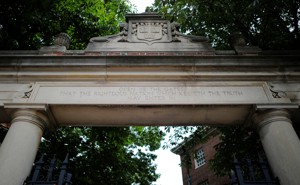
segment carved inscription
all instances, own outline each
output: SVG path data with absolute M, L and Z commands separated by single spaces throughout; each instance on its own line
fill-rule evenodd
M 231 87 L 87 87 L 57 87 L 53 88 L 49 87 L 41 87 L 35 99 L 38 102 L 57 102 L 59 101 L 69 103 L 84 102 L 88 103 L 90 102 L 102 104 L 161 104 L 191 104 L 212 103 L 210 104 L 228 103 L 267 102 L 268 98 L 261 87 L 236 87 Z M 48 94 L 47 98 L 44 94 Z
M 209 90 L 193 89 L 190 91 L 183 87 L 111 87 L 109 88 L 99 88 L 102 90 L 84 90 L 80 91 L 68 90 L 61 90 L 59 95 L 63 97 L 74 97 L 78 98 L 91 97 L 91 96 L 96 97 L 121 97 L 127 100 L 152 100 L 156 101 L 163 100 L 174 100 L 179 99 L 183 97 L 224 97 L 234 97 L 243 96 L 243 91 L 233 90 Z

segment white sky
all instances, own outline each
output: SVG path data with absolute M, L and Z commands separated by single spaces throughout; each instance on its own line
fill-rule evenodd
M 129 0 L 132 4 L 136 5 L 138 12 L 136 13 L 141 13 L 145 12 L 145 10 L 147 6 L 151 6 L 154 2 L 154 0 Z
M 161 174 L 160 178 L 159 178 L 155 184 L 156 185 L 182 185 L 182 180 L 181 167 L 179 166 L 180 162 L 180 158 L 179 155 L 176 155 L 172 153 L 169 149 L 167 150 L 159 149 L 156 153 L 158 157 L 155 161 L 157 165 L 157 173 Z M 132 4 L 136 5 L 137 9 L 137 13 L 144 13 L 147 6 L 151 6 L 154 2 L 154 0 L 129 0 Z
M 180 162 L 180 158 L 179 155 L 176 155 L 172 153 L 169 149 L 163 150 L 164 149 L 160 149 L 154 153 L 157 154 L 157 158 L 155 161 L 155 162 L 157 165 L 157 171 L 155 171 L 159 174 L 161 174 L 160 178 L 156 181 L 155 185 L 182 185 L 182 178 L 181 167 L 179 166 Z

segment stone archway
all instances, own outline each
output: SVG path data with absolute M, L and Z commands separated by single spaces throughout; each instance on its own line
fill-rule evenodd
M 285 53 L 265 52 L 251 46 L 236 46 L 234 51 L 217 51 L 212 48 L 206 37 L 188 36 L 178 32 L 177 24 L 161 19 L 156 13 L 127 14 L 127 23 L 122 24 L 122 31 L 116 35 L 92 38 L 86 50 L 80 51 L 67 50 L 60 44 L 67 43 L 68 39 L 63 33 L 56 41 L 56 45 L 42 48 L 38 51 L 0 51 L 0 122 L 11 123 L 11 127 L 0 149 L 0 184 L 20 184 L 30 171 L 43 130 L 47 128 L 54 129 L 59 126 L 72 125 L 106 126 L 121 125 L 193 125 L 206 124 L 213 125 L 252 124 L 257 126 L 270 163 L 275 175 L 279 177 L 282 184 L 296 184 L 300 181 L 298 173 L 300 169 L 300 143 L 291 124 L 291 119 L 299 122 L 300 82 L 300 53 L 296 52 Z M 13 173 L 16 178 L 7 178 Z

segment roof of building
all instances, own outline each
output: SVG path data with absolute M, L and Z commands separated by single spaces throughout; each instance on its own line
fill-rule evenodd
M 191 148 L 197 144 L 202 143 L 206 141 L 211 137 L 209 136 L 213 136 L 217 134 L 218 134 L 218 130 L 216 127 L 202 126 L 200 127 L 202 127 L 200 133 L 201 131 L 201 135 L 199 135 L 199 133 L 195 135 L 191 135 L 188 139 L 178 144 L 178 145 L 171 149 L 171 152 L 175 153 L 173 154 L 181 155 L 182 153 L 190 148 Z

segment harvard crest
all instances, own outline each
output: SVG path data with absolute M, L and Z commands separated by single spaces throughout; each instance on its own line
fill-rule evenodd
M 149 41 L 158 40 L 162 38 L 163 33 L 162 29 L 163 31 L 162 25 L 158 23 L 141 23 L 139 26 L 138 24 L 136 30 L 137 38 L 140 40 L 145 40 Z
M 131 26 L 130 29 L 131 31 L 129 35 L 129 42 L 143 42 L 149 44 L 151 44 L 157 42 L 170 42 L 170 32 L 168 29 L 168 23 L 166 22 L 152 21 L 154 22 L 143 21 L 145 22 L 139 21 L 135 21 L 137 22 L 131 22 Z

